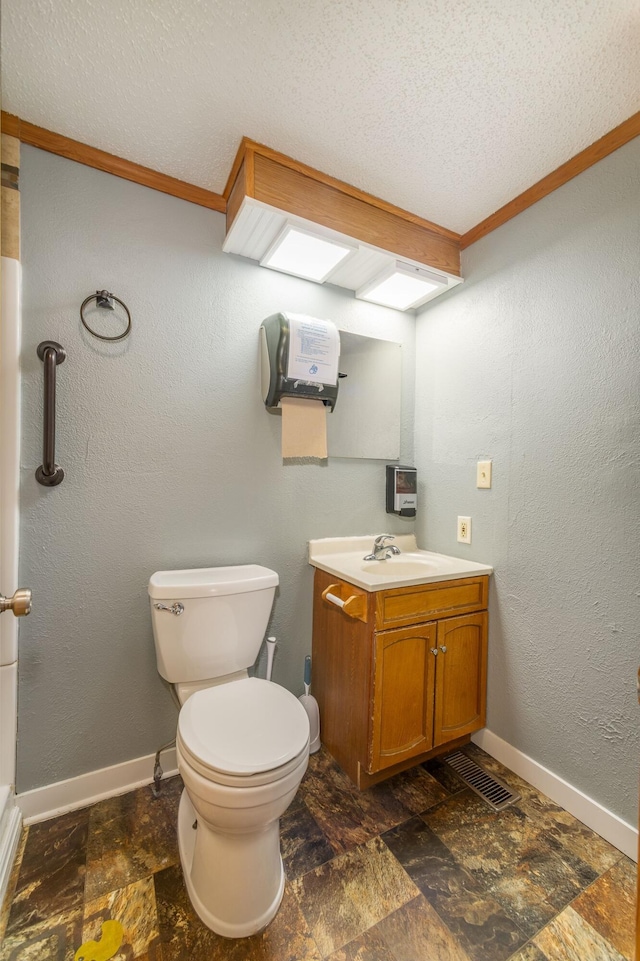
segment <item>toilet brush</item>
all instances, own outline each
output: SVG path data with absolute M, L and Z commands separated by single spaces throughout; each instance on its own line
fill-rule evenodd
M 320 721 L 318 704 L 315 698 L 309 693 L 311 680 L 311 658 L 308 654 L 305 658 L 304 681 L 304 689 L 305 693 L 299 699 L 306 711 L 309 719 L 310 729 L 310 745 L 309 749 L 310 753 L 314 753 L 318 751 L 321 745 L 320 738 Z

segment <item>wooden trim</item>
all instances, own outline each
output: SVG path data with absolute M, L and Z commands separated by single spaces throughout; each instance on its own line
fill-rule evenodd
M 251 197 L 255 197 L 255 152 L 250 149 L 246 150 L 244 163 L 246 195 Z
M 13 136 L 19 139 L 20 135 L 20 119 L 16 116 L 2 111 L 1 116 L 0 126 L 2 134 Z
M 640 135 L 640 111 L 629 118 L 536 183 L 460 237 L 460 248 L 464 249 L 510 220 L 616 150 Z
M 233 189 L 247 152 L 249 148 L 250 141 L 245 137 L 243 137 L 235 157 L 222 195 L 228 200 Z
M 1 124 L 3 133 L 10 133 L 25 143 L 85 165 L 213 210 L 224 213 L 226 209 L 226 200 L 221 195 L 111 154 L 32 124 L 12 115 L 2 112 Z
M 235 158 L 228 178 L 223 193 L 227 203 L 226 216 L 226 232 L 229 232 L 234 221 L 241 209 L 245 197 L 255 197 L 255 166 L 254 153 L 246 137 L 242 141 Z
M 338 194 L 371 208 L 408 226 L 413 225 L 432 237 L 448 241 L 452 248 L 463 250 L 513 218 L 616 150 L 640 135 L 640 111 L 636 113 L 478 224 L 462 235 L 420 217 L 246 137 L 242 139 L 222 195 L 167 175 L 27 122 L 2 110 L 0 125 L 2 133 L 18 138 L 21 142 L 210 209 L 225 213 L 241 167 L 245 164 L 244 185 L 246 196 L 255 196 L 254 166 L 255 158 L 260 157 L 307 179 L 307 184 L 329 188 Z M 417 255 L 411 245 L 403 250 L 393 251 L 412 259 L 423 260 L 457 275 L 460 269 Z M 374 243 L 384 247 L 384 236 Z
M 228 233 L 242 206 L 245 196 L 247 196 L 246 183 L 246 166 L 244 160 L 239 169 L 233 186 L 226 200 L 226 232 Z
M 251 150 L 256 154 L 299 173 L 308 178 L 323 184 L 353 198 L 419 227 L 458 244 L 460 239 L 460 234 L 429 221 L 336 178 L 248 138 L 243 138 L 240 150 Z
M 279 162 L 256 152 L 254 156 L 255 174 L 255 199 L 275 208 L 336 231 L 359 241 L 373 245 L 394 255 L 437 268 L 457 276 L 460 272 L 460 255 L 458 242 L 354 196 L 320 179 L 310 177 L 293 166 Z
M 365 192 L 245 137 L 240 145 L 224 190 L 228 205 L 227 226 L 229 230 L 241 206 L 241 200 L 245 195 L 293 215 L 323 225 L 346 235 L 389 251 L 397 256 L 427 264 L 458 276 L 460 272 L 459 235 L 414 215 Z

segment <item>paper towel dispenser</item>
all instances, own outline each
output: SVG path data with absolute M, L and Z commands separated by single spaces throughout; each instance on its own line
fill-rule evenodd
M 265 319 L 260 328 L 261 374 L 262 397 L 267 408 L 276 409 L 283 397 L 295 397 L 322 401 L 332 412 L 336 403 L 338 392 L 338 365 L 340 353 L 340 336 L 333 322 L 298 314 L 279 312 Z

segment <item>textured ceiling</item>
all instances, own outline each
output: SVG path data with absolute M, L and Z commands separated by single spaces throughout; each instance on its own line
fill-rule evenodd
M 640 108 L 640 0 L 101 0 L 2 0 L 2 108 L 36 124 L 220 193 L 242 136 L 246 135 L 451 229 L 464 232 Z

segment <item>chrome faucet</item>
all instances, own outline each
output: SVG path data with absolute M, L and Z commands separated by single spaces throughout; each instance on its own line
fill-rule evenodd
M 400 549 L 394 545 L 388 545 L 384 542 L 395 539 L 393 535 L 382 534 L 375 538 L 372 552 L 363 558 L 366 561 L 373 561 L 371 560 L 381 561 L 401 553 Z

